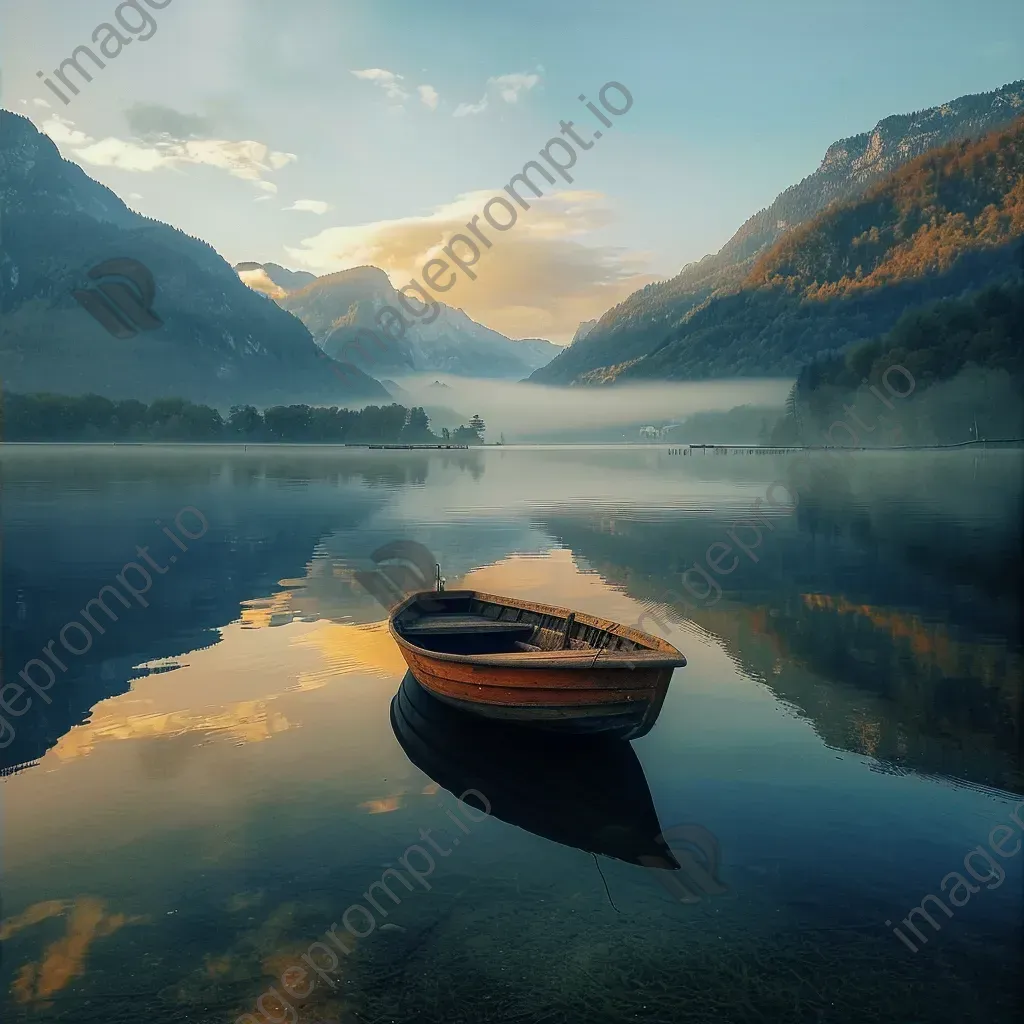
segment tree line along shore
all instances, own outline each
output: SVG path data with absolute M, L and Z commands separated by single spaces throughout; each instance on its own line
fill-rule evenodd
M 140 442 L 236 442 L 370 444 L 430 444 L 482 445 L 486 425 L 478 415 L 452 431 L 445 428 L 435 435 L 423 407 L 369 405 L 359 410 L 303 405 L 272 406 L 261 411 L 252 405 L 233 406 L 225 417 L 215 408 L 178 398 L 160 398 L 148 404 L 134 399 L 112 400 L 98 395 L 4 394 L 0 409 L 0 437 L 4 441 L 66 442 L 115 441 Z

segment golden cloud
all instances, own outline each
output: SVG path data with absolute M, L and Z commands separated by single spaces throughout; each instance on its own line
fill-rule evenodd
M 487 202 L 502 193 L 480 191 L 468 193 L 426 215 L 327 229 L 286 250 L 295 263 L 322 274 L 370 264 L 386 271 L 397 289 L 414 279 L 423 282 L 422 269 L 429 259 L 447 259 L 443 250 L 456 233 L 473 238 L 466 225 L 475 217 L 491 248 L 474 238 L 480 254 L 469 270 L 477 279 L 455 266 L 455 281 L 449 291 L 430 290 L 435 299 L 463 309 L 471 317 L 512 337 L 541 337 L 568 342 L 581 322 L 596 318 L 634 291 L 657 279 L 646 272 L 647 260 L 620 248 L 592 243 L 593 233 L 610 225 L 614 219 L 601 193 L 579 190 L 559 191 L 537 198 L 521 187 L 530 209 L 513 206 L 517 218 L 505 232 L 496 230 L 480 217 Z M 504 224 L 511 216 L 506 208 L 493 210 L 494 218 Z M 460 241 L 455 250 L 468 264 L 473 256 Z M 434 277 L 444 284 L 451 278 L 443 273 Z

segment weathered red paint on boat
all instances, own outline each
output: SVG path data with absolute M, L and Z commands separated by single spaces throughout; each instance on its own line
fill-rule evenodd
M 472 591 L 454 591 L 441 594 L 425 592 L 413 594 L 392 611 L 388 626 L 416 680 L 439 699 L 481 716 L 573 732 L 609 732 L 629 740 L 648 733 L 660 713 L 674 668 L 687 664 L 682 654 L 667 641 L 616 622 L 575 612 L 573 630 L 601 640 L 606 646 L 581 649 L 504 653 L 461 654 L 427 650 L 402 633 L 401 616 L 423 601 L 439 607 L 465 600 L 500 606 L 503 611 L 516 611 L 517 619 L 493 620 L 511 624 L 525 613 L 541 618 L 545 630 L 563 627 L 572 609 Z M 612 642 L 639 646 L 630 650 L 615 649 Z

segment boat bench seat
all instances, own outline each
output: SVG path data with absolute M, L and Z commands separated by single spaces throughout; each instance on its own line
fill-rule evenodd
M 550 652 L 564 649 L 557 645 L 546 647 L 539 646 L 535 644 L 527 642 L 515 641 L 515 647 L 519 650 L 526 652 Z M 567 649 L 574 651 L 596 651 L 597 649 L 592 646 L 578 639 L 572 639 Z
M 532 624 L 507 621 L 499 621 L 482 616 L 467 614 L 461 615 L 445 615 L 423 616 L 400 628 L 405 635 L 443 634 L 477 634 L 514 632 L 523 635 L 530 635 L 535 628 Z

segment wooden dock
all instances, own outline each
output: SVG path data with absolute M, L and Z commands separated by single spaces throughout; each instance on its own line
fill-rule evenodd
M 399 444 L 345 444 L 344 447 L 353 447 L 366 448 L 376 450 L 468 450 L 469 446 L 460 444 Z

